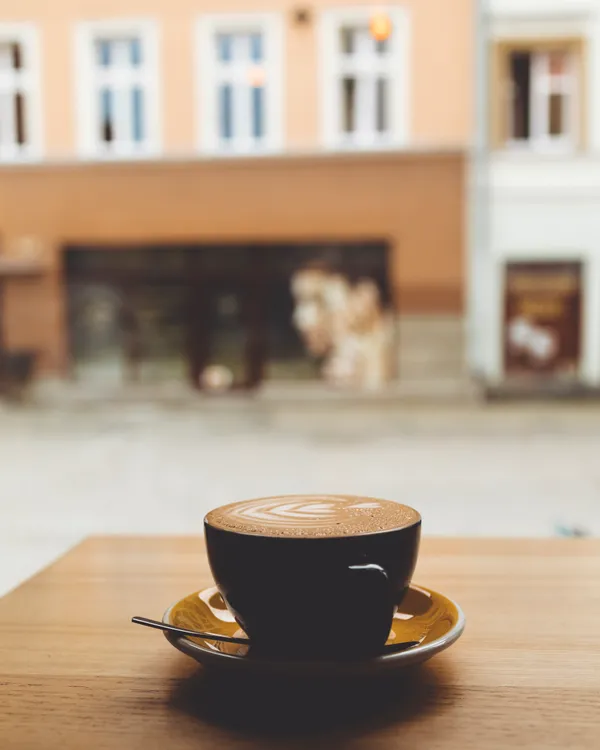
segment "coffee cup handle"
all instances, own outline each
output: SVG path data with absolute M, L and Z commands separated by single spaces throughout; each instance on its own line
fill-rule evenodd
M 352 586 L 353 592 L 366 610 L 364 614 L 373 616 L 373 628 L 377 633 L 382 646 L 387 639 L 392 625 L 396 603 L 394 590 L 387 571 L 380 565 L 372 563 L 348 566 L 348 570 L 352 572 Z

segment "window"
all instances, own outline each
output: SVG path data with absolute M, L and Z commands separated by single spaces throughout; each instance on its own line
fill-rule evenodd
M 371 9 L 345 11 L 329 11 L 324 15 L 322 36 L 324 71 L 322 92 L 325 140 L 329 146 L 366 148 L 402 145 L 407 141 L 407 87 L 408 83 L 407 20 L 405 13 L 396 8 L 381 12 L 381 17 L 385 22 L 386 33 L 376 38 L 371 31 L 375 12 Z
M 341 98 L 342 132 L 357 141 L 372 142 L 389 132 L 389 112 L 388 59 L 390 47 L 389 40 L 377 41 L 373 39 L 368 26 L 354 27 L 345 26 L 340 28 L 340 42 L 342 58 L 341 73 L 338 84 L 340 88 L 338 94 Z
M 276 16 L 249 15 L 245 16 L 209 16 L 201 19 L 198 27 L 199 79 L 200 93 L 198 121 L 201 146 L 210 151 L 223 154 L 258 153 L 278 148 L 281 143 L 282 88 L 281 83 L 281 24 Z
M 263 67 L 263 54 L 264 38 L 262 32 L 235 32 L 217 34 L 215 41 L 217 61 L 218 133 L 221 145 L 225 147 L 235 141 L 243 148 L 251 148 L 254 144 L 259 145 L 265 136 L 264 112 L 265 108 L 265 84 Z
M 127 157 L 148 155 L 156 151 L 158 113 L 156 99 L 157 78 L 156 35 L 151 24 L 143 23 L 86 25 L 81 31 L 79 50 L 82 60 L 82 70 L 77 105 L 80 117 L 80 140 L 83 153 L 90 156 Z
M 39 116 L 38 99 L 39 85 L 37 59 L 37 47 L 34 32 L 23 27 L 5 28 L 0 27 L 0 159 L 4 161 L 25 158 L 32 155 L 39 142 Z
M 580 140 L 579 61 L 576 51 L 570 47 L 549 47 L 545 45 L 539 48 L 533 47 L 526 48 L 516 47 L 506 49 L 502 57 L 505 85 L 499 95 L 504 92 L 504 109 L 500 126 L 500 141 L 508 146 L 542 150 L 567 149 L 575 147 Z

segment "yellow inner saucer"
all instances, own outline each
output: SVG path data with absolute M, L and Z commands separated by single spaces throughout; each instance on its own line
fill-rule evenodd
M 456 626 L 459 619 L 459 613 L 455 604 L 443 595 L 428 589 L 411 585 L 402 602 L 394 618 L 386 646 L 391 646 L 409 641 L 416 641 L 419 646 L 434 642 L 443 637 Z M 246 637 L 245 631 L 241 630 L 215 586 L 187 596 L 172 607 L 169 614 L 169 623 L 175 626 L 196 631 L 206 631 L 216 634 L 240 637 Z M 189 640 L 208 650 L 244 657 L 250 652 L 247 646 L 212 641 L 201 638 L 189 638 Z M 344 627 L 344 619 L 352 617 L 350 606 L 349 611 L 340 613 L 340 628 Z

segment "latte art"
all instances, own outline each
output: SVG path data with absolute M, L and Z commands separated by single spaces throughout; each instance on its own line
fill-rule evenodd
M 351 515 L 353 511 L 381 508 L 381 504 L 375 501 L 349 504 L 339 499 L 318 499 L 314 500 L 290 498 L 283 502 L 277 499 L 269 501 L 259 502 L 255 505 L 239 506 L 231 511 L 230 517 L 256 521 L 262 524 L 275 525 L 312 527 L 322 525 L 324 521 L 333 520 L 340 520 Z
M 257 499 L 233 504 L 213 511 L 206 518 L 210 525 L 227 530 L 274 536 L 342 536 L 376 532 L 411 525 L 419 520 L 419 514 L 409 507 L 390 501 L 359 497 L 327 495 L 323 496 L 310 496 L 298 495 Z

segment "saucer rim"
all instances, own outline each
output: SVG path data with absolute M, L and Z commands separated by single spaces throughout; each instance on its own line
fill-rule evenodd
M 185 636 L 181 636 L 165 631 L 164 635 L 171 644 L 183 653 L 193 658 L 202 657 L 199 661 L 207 666 L 212 663 L 217 663 L 221 666 L 243 666 L 252 669 L 258 668 L 273 671 L 311 671 L 327 669 L 334 671 L 354 671 L 363 668 L 368 670 L 393 666 L 403 663 L 407 665 L 416 661 L 422 662 L 448 648 L 458 640 L 465 630 L 466 618 L 461 607 L 454 599 L 433 589 L 411 583 L 408 588 L 444 597 L 456 608 L 457 614 L 456 623 L 442 636 L 426 644 L 420 644 L 404 651 L 382 654 L 362 660 L 350 660 L 346 662 L 327 660 L 294 661 L 269 659 L 256 659 L 250 660 L 243 656 L 208 649 L 196 643 Z M 169 606 L 162 618 L 164 623 L 171 624 L 170 616 L 173 608 L 190 595 L 189 593 Z M 198 590 L 198 592 L 218 588 L 213 585 Z

